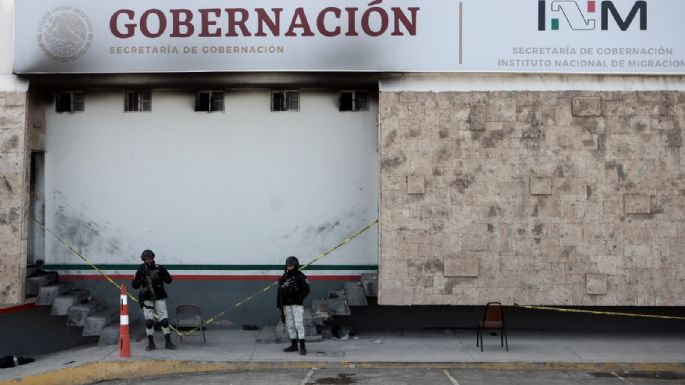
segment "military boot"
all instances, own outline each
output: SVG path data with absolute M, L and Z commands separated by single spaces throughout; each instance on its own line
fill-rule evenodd
M 300 339 L 299 342 L 299 354 L 302 355 L 306 355 L 307 353 L 305 345 L 305 341 L 304 339 Z
M 297 339 L 291 339 L 291 344 L 290 346 L 283 349 L 284 352 L 293 352 L 298 351 Z
M 176 345 L 174 345 L 171 341 L 171 335 L 169 334 L 165 334 L 165 345 L 166 349 L 175 350 L 177 349 Z
M 148 344 L 145 349 L 147 351 L 155 350 L 156 348 L 156 346 L 154 340 L 154 336 L 150 335 L 149 337 L 148 335 Z

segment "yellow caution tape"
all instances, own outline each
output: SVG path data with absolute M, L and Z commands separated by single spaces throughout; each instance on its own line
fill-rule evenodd
M 306 264 L 301 267 L 301 271 L 307 268 L 311 265 L 328 256 L 338 249 L 351 241 L 378 223 L 378 218 L 376 220 L 360 230 L 350 236 L 325 252 L 316 257 Z
M 600 315 L 663 319 L 685 320 L 685 317 L 657 315 L 615 312 L 574 309 L 542 306 L 524 305 L 515 304 L 512 306 L 532 310 L 540 310 L 573 313 L 582 313 Z M 39 225 L 46 231 L 75 254 L 112 284 L 119 289 L 119 285 L 91 261 L 76 250 L 44 225 L 33 218 L 33 221 Z M 320 260 L 328 256 L 338 249 L 351 241 L 378 223 L 378 219 L 365 227 L 349 236 L 345 239 L 301 267 L 301 271 L 306 269 Z M 220 319 L 232 311 L 271 289 L 278 284 L 274 282 L 227 309 L 206 320 L 204 326 L 208 325 Z M 200 329 L 199 327 L 191 330 L 185 333 L 182 333 L 169 324 L 169 326 L 178 336 L 188 335 Z M 137 298 L 128 292 L 127 294 L 134 302 L 138 302 Z
M 522 305 L 514 304 L 513 307 L 515 307 L 533 310 L 541 310 L 562 312 L 573 313 L 583 313 L 599 315 L 620 316 L 632 317 L 647 318 L 669 319 L 680 320 L 685 320 L 685 317 L 672 316 L 656 315 L 643 314 L 629 313 L 615 312 L 599 311 L 587 310 L 552 307 L 540 306 Z
M 348 243 L 378 223 L 378 219 L 377 219 L 365 227 L 349 236 L 345 239 L 323 253 L 313 259 L 299 269 L 304 270 L 313 264 L 333 253 L 334 251 Z M 234 310 L 258 296 L 268 291 L 277 285 L 279 282 L 274 282 L 269 285 L 249 296 L 245 299 L 235 304 L 228 309 L 221 312 L 207 320 L 204 325 L 209 325 Z M 183 334 L 184 335 L 188 335 L 200 329 L 200 327 L 197 327 Z
M 121 287 L 104 272 L 100 269 L 90 260 L 84 256 L 43 224 L 32 218 L 34 222 L 41 226 L 47 232 L 65 246 L 107 280 L 119 289 Z M 301 271 L 322 259 L 333 253 L 334 251 L 348 243 L 378 223 L 378 218 L 376 220 L 360 230 L 351 235 L 333 247 L 316 257 L 306 264 L 302 266 Z M 243 300 L 235 304 L 228 309 L 206 320 L 203 326 L 208 325 L 218 320 L 227 314 L 232 311 L 262 294 L 268 291 L 277 285 L 276 281 L 266 287 L 254 293 Z M 182 333 L 171 325 L 169 325 L 170 329 L 174 331 L 178 336 L 188 335 L 200 329 L 200 326 L 184 333 Z M 136 302 L 139 302 L 137 298 L 131 294 L 127 293 L 129 298 Z M 160 318 L 155 315 L 158 320 Z
M 40 226 L 57 240 L 79 257 L 87 264 L 104 277 L 108 281 L 112 284 L 120 291 L 120 285 L 116 283 L 113 279 L 100 269 L 90 260 L 84 256 L 76 250 L 70 245 L 52 231 L 45 225 L 39 222 L 34 218 L 32 218 L 34 222 Z M 139 303 L 139 299 L 134 296 L 131 293 L 127 292 L 127 296 L 134 302 Z M 171 325 L 168 327 L 176 333 L 179 337 L 181 334 L 178 330 Z M 154 313 L 154 317 L 158 320 L 161 319 Z

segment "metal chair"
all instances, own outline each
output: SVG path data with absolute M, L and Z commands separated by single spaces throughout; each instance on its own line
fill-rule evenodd
M 198 306 L 189 304 L 185 304 L 176 306 L 176 319 L 175 328 L 180 331 L 183 330 L 189 330 L 196 329 L 202 333 L 203 340 L 206 344 L 205 327 L 205 323 L 202 317 L 200 308 Z M 179 336 L 182 343 L 183 335 Z
M 478 323 L 477 330 L 477 347 L 480 346 L 482 352 L 483 350 L 483 330 L 492 329 L 500 329 L 501 346 L 506 346 L 506 351 L 508 351 L 508 344 L 506 330 L 503 313 L 503 308 L 501 302 L 491 302 L 486 305 L 483 320 Z

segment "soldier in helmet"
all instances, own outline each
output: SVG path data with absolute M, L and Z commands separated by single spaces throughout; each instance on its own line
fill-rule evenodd
M 303 302 L 310 291 L 309 283 L 306 276 L 299 269 L 299 262 L 297 258 L 293 256 L 289 256 L 286 260 L 285 271 L 279 281 L 277 297 L 277 307 L 281 310 L 282 316 L 285 320 L 291 341 L 291 345 L 285 348 L 283 352 L 293 352 L 298 351 L 298 340 L 299 342 L 299 353 L 306 356 L 304 321 L 303 323 L 304 313 Z
M 176 349 L 176 346 L 171 342 L 168 315 L 166 302 L 167 294 L 164 288 L 164 284 L 171 284 L 172 278 L 168 272 L 163 266 L 154 264 L 155 254 L 150 250 L 144 250 L 141 256 L 143 262 L 138 269 L 133 280 L 132 285 L 134 289 L 141 288 L 139 295 L 139 301 L 143 310 L 145 320 L 146 334 L 148 337 L 147 351 L 156 349 L 154 338 L 155 314 L 160 321 L 159 322 L 165 337 L 165 347 L 168 349 Z

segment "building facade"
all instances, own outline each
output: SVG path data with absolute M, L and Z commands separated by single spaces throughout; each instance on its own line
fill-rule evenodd
M 533 76 L 519 89 L 500 86 L 518 80 L 514 77 L 483 78 L 479 88 L 497 87 L 490 90 L 469 91 L 467 86 L 448 92 L 431 92 L 444 86 L 444 79 L 420 78 L 404 82 L 382 82 L 380 98 L 381 198 L 381 303 L 397 305 L 434 304 L 482 304 L 491 301 L 562 305 L 682 306 L 683 283 L 683 222 L 685 211 L 683 196 L 682 130 L 685 114 L 685 93 L 658 90 L 667 83 L 677 87 L 682 78 L 632 78 Z M 597 91 L 596 83 L 610 83 L 614 91 Z
M 181 280 L 177 295 L 219 310 L 256 289 L 253 282 L 274 280 L 286 255 L 295 254 L 307 262 L 378 218 L 378 225 L 311 267 L 310 275 L 332 289 L 378 268 L 380 305 L 478 305 L 491 301 L 545 305 L 684 306 L 685 290 L 685 185 L 682 138 L 685 116 L 685 45 L 669 36 L 682 36 L 682 28 L 673 16 L 685 8 L 677 1 L 529 2 L 516 7 L 502 0 L 387 4 L 355 1 L 345 7 L 323 7 L 312 2 L 288 8 L 273 0 L 269 7 L 221 9 L 207 0 L 190 9 L 181 5 L 108 5 L 97 11 L 85 1 L 71 0 L 59 6 L 47 1 L 1 1 L 2 39 L 0 133 L 0 304 L 22 304 L 26 266 L 40 260 L 67 279 L 98 286 L 97 273 L 67 245 L 118 280 L 128 279 L 142 250 L 151 247 Z M 503 34 L 463 20 L 487 20 L 517 33 Z M 231 296 L 209 301 L 205 292 L 231 292 Z

